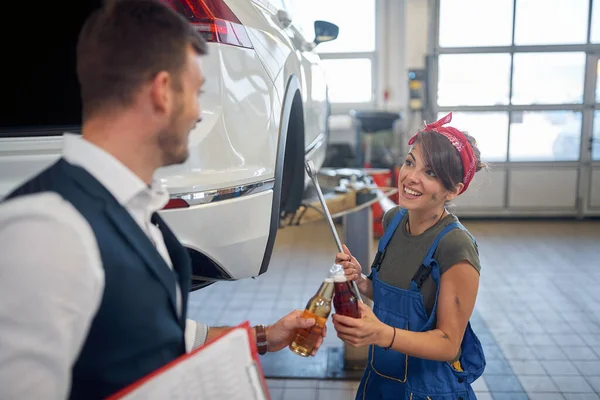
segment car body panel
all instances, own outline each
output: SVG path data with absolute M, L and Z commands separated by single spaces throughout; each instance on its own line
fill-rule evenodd
M 272 82 L 253 50 L 220 44 L 209 43 L 209 55 L 203 57 L 202 67 L 207 78 L 200 99 L 201 116 L 202 120 L 189 134 L 189 158 L 182 164 L 159 168 L 156 175 L 172 194 L 199 191 L 239 185 L 273 178 L 279 134 L 279 123 L 280 101 L 274 90 Z
M 324 70 L 320 64 L 320 60 L 313 43 L 308 42 L 292 22 L 288 25 L 281 23 L 277 13 L 284 10 L 279 10 L 266 0 L 253 0 L 252 3 L 260 17 L 253 13 L 242 13 L 238 16 L 247 29 L 251 40 L 258 56 L 273 79 L 276 91 L 282 96 L 285 89 L 287 76 L 295 76 L 299 78 L 303 105 L 305 133 L 304 144 L 306 157 L 314 162 L 317 167 L 321 166 L 325 159 L 327 132 L 327 122 L 329 115 L 329 103 L 327 93 L 327 87 Z M 234 11 L 236 1 L 228 1 Z M 306 174 L 305 179 L 305 185 L 311 181 Z
M 267 243 L 270 226 L 271 208 L 273 196 L 273 190 L 260 193 L 240 198 L 182 209 L 162 210 L 161 215 L 168 225 L 177 229 L 177 236 L 184 246 L 202 253 L 212 260 L 233 279 L 256 276 L 262 260 Z

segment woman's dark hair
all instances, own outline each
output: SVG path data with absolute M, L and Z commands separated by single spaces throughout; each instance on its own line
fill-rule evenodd
M 445 136 L 432 131 L 425 131 L 416 136 L 415 144 L 419 143 L 424 157 L 424 161 L 432 170 L 447 190 L 454 190 L 457 183 L 463 182 L 463 168 L 461 159 L 458 151 Z M 475 138 L 471 136 L 467 133 L 463 132 L 471 145 L 476 159 L 476 172 L 488 166 L 480 161 L 480 153 Z

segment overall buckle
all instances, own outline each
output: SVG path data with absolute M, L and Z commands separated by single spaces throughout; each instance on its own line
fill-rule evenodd
M 383 252 L 379 251 L 376 254 L 373 262 L 371 266 L 371 269 L 375 269 L 378 273 L 379 272 L 382 262 L 386 252 L 386 250 L 383 250 Z

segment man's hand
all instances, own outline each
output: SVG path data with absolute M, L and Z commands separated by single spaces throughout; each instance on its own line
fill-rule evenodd
M 266 332 L 269 352 L 275 352 L 289 346 L 294 339 L 295 331 L 300 328 L 305 329 L 311 328 L 316 322 L 314 318 L 302 318 L 302 311 L 298 310 L 295 310 L 290 313 L 272 325 L 267 327 Z M 311 355 L 314 356 L 321 345 L 326 334 L 326 325 L 322 331 L 322 335 L 319 339 Z

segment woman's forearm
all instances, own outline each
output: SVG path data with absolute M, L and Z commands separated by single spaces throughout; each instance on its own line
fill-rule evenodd
M 438 361 L 449 361 L 454 360 L 459 351 L 459 346 L 453 343 L 443 331 L 436 329 L 424 332 L 414 332 L 399 328 L 395 328 L 396 333 L 394 338 L 392 326 L 386 325 L 382 328 L 381 338 L 376 345 L 382 347 L 387 347 L 391 344 L 393 338 L 393 344 L 390 350 L 397 351 L 414 357 Z

